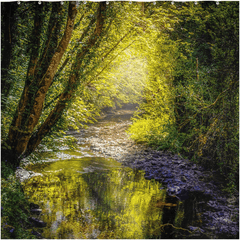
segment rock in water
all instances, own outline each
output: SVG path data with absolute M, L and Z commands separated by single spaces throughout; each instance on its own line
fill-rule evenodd
M 33 217 L 29 217 L 29 222 L 35 227 L 40 227 L 38 228 L 46 227 L 47 224 L 41 220 L 38 219 Z

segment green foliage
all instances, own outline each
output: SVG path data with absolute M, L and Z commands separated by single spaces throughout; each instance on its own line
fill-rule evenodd
M 238 66 L 238 55 L 239 51 L 238 40 L 238 3 L 222 2 L 217 7 L 215 3 L 200 3 L 196 5 L 190 3 L 176 3 L 175 6 L 174 15 L 177 19 L 173 25 L 165 33 L 165 40 L 162 34 L 158 41 L 161 42 L 159 56 L 152 57 L 155 61 L 151 62 L 153 76 L 150 72 L 144 96 L 146 102 L 141 105 L 141 117 L 134 122 L 130 129 L 133 140 L 145 141 L 159 149 L 166 149 L 187 155 L 194 160 L 209 168 L 218 169 L 225 177 L 228 183 L 228 190 L 233 191 L 238 183 L 239 154 L 238 139 L 239 131 L 238 114 L 239 92 L 238 77 L 239 73 Z M 168 69 L 170 77 L 166 74 Z M 168 58 L 166 53 L 170 53 Z
M 9 176 L 14 174 L 15 170 L 10 166 L 9 165 L 8 161 L 5 159 L 1 159 L 1 177 L 5 179 L 7 179 Z
M 121 6 L 121 14 L 127 13 L 128 16 L 125 20 L 119 12 L 119 8 L 121 4 L 117 2 L 113 2 L 109 6 L 105 29 L 100 41 L 89 52 L 83 60 L 81 69 L 80 69 L 77 89 L 72 100 L 68 104 L 61 117 L 50 133 L 42 140 L 42 144 L 53 150 L 66 144 L 72 149 L 74 146 L 74 138 L 69 141 L 62 136 L 70 127 L 76 130 L 80 127 L 86 127 L 85 123 L 91 123 L 95 121 L 95 117 L 99 115 L 102 109 L 107 106 L 121 105 L 130 102 L 138 102 L 144 85 L 146 70 L 145 72 L 146 64 L 142 56 L 135 57 L 139 55 L 136 48 L 128 49 L 130 39 L 125 37 L 136 31 L 132 28 L 136 23 L 130 23 L 129 19 L 137 17 L 139 9 L 136 4 L 133 8 L 127 4 Z M 61 93 L 67 85 L 67 80 L 74 69 L 71 68 L 76 60 L 76 54 L 85 46 L 83 45 L 94 30 L 94 26 L 91 22 L 96 16 L 98 4 L 93 3 L 91 4 L 80 4 L 79 9 L 79 13 L 76 19 L 76 27 L 74 30 L 72 38 L 64 55 L 53 82 L 46 96 L 45 106 L 37 127 L 39 127 L 47 118 L 49 114 L 58 101 Z M 67 60 L 67 64 L 62 68 L 61 64 L 64 64 Z M 117 15 L 123 19 L 118 21 Z M 137 39 L 137 35 L 130 40 Z M 44 146 L 39 146 L 40 150 Z M 88 30 L 87 34 L 84 33 Z
M 20 184 L 13 174 L 9 174 L 9 168 L 2 162 L 1 169 L 2 167 L 1 190 L 1 238 L 14 239 L 34 239 L 34 236 L 26 229 L 28 222 L 28 213 L 29 205 L 23 192 Z M 8 176 L 8 178 L 3 178 L 3 176 Z
M 239 2 L 221 2 L 218 6 L 213 2 L 200 2 L 196 5 L 192 2 L 177 2 L 173 5 L 169 2 L 158 2 L 154 5 L 150 3 L 132 3 L 113 1 L 107 5 L 105 22 L 102 33 L 94 45 L 89 48 L 81 60 L 75 57 L 83 51 L 89 42 L 89 38 L 94 36 L 98 6 L 97 2 L 78 3 L 78 12 L 72 37 L 58 67 L 57 72 L 47 93 L 40 119 L 32 134 L 36 134 L 38 129 L 45 121 L 58 102 L 60 97 L 63 92 L 75 91 L 70 100 L 64 100 L 66 104 L 64 111 L 59 116 L 59 120 L 51 130 L 43 139 L 37 151 L 46 148 L 54 150 L 67 145 L 74 149 L 75 138 L 63 137 L 68 128 L 76 129 L 94 121 L 104 107 L 109 106 L 120 106 L 125 103 L 139 103 L 140 107 L 129 130 L 132 138 L 139 142 L 145 142 L 159 149 L 166 149 L 186 155 L 206 166 L 217 169 L 223 174 L 228 175 L 229 187 L 233 186 L 238 178 L 238 154 L 239 114 L 238 110 L 239 96 L 238 91 L 239 59 L 239 15 Z M 29 44 L 34 37 L 32 33 L 34 26 L 34 5 L 30 3 L 20 4 L 16 14 L 16 32 L 18 36 L 17 41 L 13 48 L 13 54 L 7 75 L 11 86 L 9 93 L 1 95 L 5 107 L 1 115 L 1 124 L 2 142 L 7 139 L 8 131 L 25 84 L 31 53 L 31 48 Z M 40 49 L 37 54 L 41 57 L 48 40 L 48 27 L 50 23 L 50 14 L 56 7 L 49 3 L 44 3 L 41 14 L 42 24 L 40 30 Z M 58 27 L 53 38 L 59 43 L 66 23 L 68 4 L 64 3 Z M 77 73 L 78 78 L 75 84 L 66 89 L 70 77 L 72 73 Z M 35 94 L 38 86 L 33 84 L 30 89 L 29 94 Z M 24 115 L 30 115 L 30 110 L 26 109 Z M 80 68 L 73 68 L 80 62 Z M 23 12 L 30 17 L 25 18 Z M 31 102 L 28 107 L 35 103 Z M 2 146 L 8 148 L 6 144 Z
M 187 134 L 184 145 L 188 153 L 195 158 L 198 158 L 203 165 L 213 168 L 218 168 L 223 175 L 228 174 L 228 180 L 231 187 L 238 178 L 238 98 L 238 48 L 238 11 L 237 3 L 222 3 L 217 7 L 213 4 L 204 4 L 198 5 L 195 10 L 189 11 L 190 6 L 186 11 L 189 14 L 187 19 L 182 20 L 181 26 L 185 28 L 185 33 L 193 31 L 190 39 L 185 36 L 181 37 L 181 41 L 187 41 L 190 45 L 191 53 L 187 53 L 188 44 L 183 47 L 182 51 L 187 58 L 184 62 L 186 67 L 183 66 L 183 62 L 178 65 L 174 74 L 175 76 L 174 84 L 176 89 L 176 116 L 179 132 Z M 196 57 L 199 60 L 197 64 Z
M 172 73 L 177 52 L 177 47 L 176 43 L 170 40 L 168 36 L 164 31 L 160 33 L 159 29 L 165 26 L 164 29 L 171 29 L 176 19 L 172 19 L 171 11 L 171 7 L 168 8 L 169 12 L 161 6 L 157 6 L 153 14 L 153 20 L 149 28 L 150 30 L 145 33 L 137 47 L 148 53 L 144 56 L 147 60 L 147 73 L 142 97 L 143 101 L 140 105 L 140 109 L 136 114 L 133 124 L 129 129 L 129 132 L 134 140 L 142 142 L 146 142 L 152 146 L 161 149 L 169 148 L 174 151 L 179 148 L 178 143 L 171 144 L 170 139 L 175 138 L 175 133 L 173 136 L 172 134 L 175 128 L 174 124 L 175 120 L 174 113 L 174 106 L 173 102 L 174 90 L 172 87 Z M 160 18 L 161 14 L 165 14 L 169 17 L 163 20 Z

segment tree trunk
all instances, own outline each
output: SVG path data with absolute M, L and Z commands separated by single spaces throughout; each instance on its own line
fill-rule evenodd
M 74 21 L 77 13 L 76 2 L 69 2 L 68 17 L 64 34 L 57 48 L 56 46 L 57 42 L 52 33 L 56 27 L 52 22 L 49 23 L 48 40 L 41 59 L 39 59 L 40 41 L 41 14 L 42 8 L 36 3 L 36 8 L 34 24 L 34 38 L 32 42 L 32 49 L 27 76 L 24 89 L 9 131 L 7 143 L 11 148 L 11 154 L 13 157 L 11 161 L 17 161 L 16 165 L 18 165 L 18 160 L 22 154 L 26 151 L 30 139 L 42 113 L 42 110 L 46 94 L 52 82 L 58 66 L 71 38 L 74 25 Z M 52 10 L 54 15 L 54 11 L 58 12 L 61 7 Z M 47 43 L 51 42 L 51 44 Z
M 74 22 L 77 12 L 76 7 L 76 3 L 69 2 L 68 18 L 64 35 L 57 48 L 55 44 L 57 41 L 53 38 L 55 30 L 57 32 L 57 24 L 54 24 L 50 21 L 47 33 L 48 37 L 44 45 L 45 47 L 42 52 L 42 54 L 39 58 L 40 44 L 40 27 L 41 19 L 40 14 L 41 10 L 36 4 L 36 14 L 34 22 L 34 35 L 35 37 L 32 43 L 32 54 L 30 58 L 29 66 L 25 86 L 9 131 L 7 144 L 11 149 L 5 151 L 14 166 L 18 166 L 20 162 L 20 159 L 29 155 L 34 151 L 41 141 L 50 131 L 60 118 L 69 101 L 72 99 L 80 82 L 80 78 L 79 71 L 83 61 L 93 47 L 99 42 L 99 38 L 103 30 L 106 7 L 106 2 L 100 2 L 96 22 L 96 27 L 94 33 L 90 36 L 86 45 L 77 55 L 76 60 L 72 67 L 72 72 L 70 76 L 66 87 L 60 96 L 57 104 L 45 121 L 36 131 L 35 129 L 37 124 L 42 113 L 44 101 L 48 90 L 51 85 L 59 64 L 70 40 L 74 26 Z M 52 14 L 59 11 L 59 8 L 53 9 Z
M 82 50 L 82 51 L 77 54 L 76 60 L 72 67 L 72 73 L 69 78 L 68 83 L 66 87 L 60 97 L 58 102 L 45 121 L 37 131 L 31 138 L 28 145 L 27 151 L 25 152 L 25 156 L 30 155 L 36 148 L 40 143 L 43 138 L 49 133 L 51 129 L 57 122 L 60 118 L 69 101 L 73 98 L 74 94 L 76 91 L 80 81 L 79 71 L 84 58 L 88 53 L 91 48 L 95 45 L 103 30 L 104 21 L 105 17 L 106 6 L 106 2 L 100 2 L 99 4 L 97 20 L 96 27 L 94 33 L 90 36 L 87 44 Z

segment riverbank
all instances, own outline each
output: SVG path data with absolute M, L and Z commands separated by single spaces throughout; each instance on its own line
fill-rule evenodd
M 75 136 L 78 141 L 79 145 L 83 145 L 85 149 L 89 149 L 83 154 L 90 156 L 91 152 L 96 156 L 108 158 L 113 158 L 124 165 L 132 168 L 144 170 L 146 179 L 154 179 L 162 183 L 170 196 L 175 196 L 183 203 L 185 215 L 183 227 L 189 231 L 184 231 L 183 238 L 238 238 L 238 194 L 231 196 L 222 191 L 224 183 L 217 173 L 208 171 L 186 159 L 181 158 L 181 156 L 175 155 L 168 152 L 156 151 L 142 144 L 136 144 L 133 140 L 129 139 L 129 135 L 125 132 L 131 123 L 131 118 L 133 113 L 133 109 L 121 109 L 107 112 L 99 118 L 99 122 L 94 124 L 90 125 L 88 129 L 83 129 L 79 132 L 69 130 L 68 135 Z M 21 179 L 35 176 L 35 172 L 24 170 L 15 172 Z M 167 226 L 172 231 L 179 231 L 173 226 Z M 196 221 L 199 225 L 193 225 Z M 178 233 L 178 236 L 182 234 Z
M 199 238 L 203 237 L 212 238 L 238 238 L 239 232 L 239 214 L 238 216 L 239 197 L 238 193 L 231 195 L 223 191 L 225 182 L 219 174 L 215 171 L 209 171 L 180 156 L 172 154 L 168 152 L 156 151 L 142 144 L 136 144 L 133 140 L 129 139 L 129 135 L 125 132 L 131 123 L 130 118 L 132 113 L 131 110 L 119 110 L 114 112 L 110 112 L 101 117 L 98 123 L 90 126 L 88 130 L 82 130 L 80 133 L 68 132 L 78 138 L 79 143 L 84 144 L 88 144 L 91 150 L 100 156 L 108 158 L 112 158 L 120 162 L 125 166 L 129 166 L 136 169 L 140 169 L 145 171 L 145 178 L 150 180 L 154 179 L 164 184 L 170 196 L 176 196 L 180 201 L 184 201 L 186 205 L 190 210 L 191 219 L 199 220 L 201 227 L 198 231 L 198 227 L 189 225 L 191 221 L 186 221 L 185 227 L 194 232 L 194 236 Z

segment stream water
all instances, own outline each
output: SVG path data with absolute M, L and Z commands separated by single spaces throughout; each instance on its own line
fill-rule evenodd
M 120 162 L 124 163 L 124 159 L 135 156 L 130 147 L 132 143 L 126 140 L 126 136 L 121 134 L 124 132 L 125 124 L 133 114 L 125 113 L 119 116 L 113 115 L 102 120 L 88 129 L 83 131 L 84 135 L 73 131 L 68 133 L 78 138 L 79 145 L 77 150 L 61 149 L 56 153 L 49 151 L 43 152 L 39 163 L 27 165 L 26 170 L 38 173 L 24 182 L 23 188 L 25 193 L 33 203 L 38 205 L 42 210 L 41 214 L 32 216 L 45 222 L 47 226 L 43 228 L 32 228 L 45 238 L 50 239 L 80 239 L 87 238 L 92 239 L 96 238 L 111 239 L 125 239 L 192 238 L 215 238 L 215 228 L 211 226 L 210 231 L 212 235 L 205 235 L 206 227 L 203 231 L 203 217 L 209 209 L 209 200 L 204 195 L 193 193 L 188 199 L 181 201 L 177 197 L 168 195 L 166 187 L 154 179 L 146 180 L 146 175 L 144 171 L 130 168 Z M 97 154 L 101 151 L 106 153 L 107 149 L 108 155 L 117 159 L 119 156 L 118 162 L 104 154 Z M 83 141 L 87 138 L 92 139 L 94 146 Z M 221 217 L 224 221 L 224 227 L 226 224 L 226 219 Z M 139 147 L 135 150 L 139 153 Z M 150 156 L 149 152 L 145 153 Z
M 161 189 L 161 184 L 157 182 L 145 180 L 143 171 L 135 171 L 130 168 L 121 166 L 117 161 L 110 159 L 95 157 L 83 157 L 81 152 L 76 151 L 62 150 L 55 156 L 51 153 L 45 153 L 44 158 L 45 162 L 28 166 L 27 169 L 38 173 L 42 173 L 42 176 L 36 176 L 27 181 L 24 187 L 25 194 L 30 197 L 31 201 L 39 205 L 42 209 L 41 220 L 47 223 L 47 227 L 43 228 L 42 234 L 45 238 L 56 239 L 106 238 L 131 238 L 135 239 L 152 238 L 161 238 L 161 227 L 166 214 L 169 221 L 177 223 L 183 215 L 182 211 L 175 212 L 182 205 L 174 198 L 166 197 L 166 190 Z

